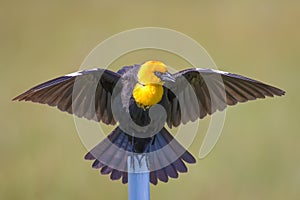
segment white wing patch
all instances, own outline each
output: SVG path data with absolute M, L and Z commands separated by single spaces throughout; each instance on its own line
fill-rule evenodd
M 65 75 L 65 76 L 72 77 L 83 75 L 85 71 L 86 72 L 96 71 L 99 69 L 97 68 L 92 68 L 94 69 L 84 70 L 83 70 L 75 72 Z
M 227 75 L 230 73 L 228 72 L 227 72 L 219 70 L 207 68 L 197 68 L 196 67 L 197 71 L 202 72 L 200 71 L 205 72 L 212 72 L 220 74 Z
M 222 70 L 209 69 L 212 70 L 214 72 L 226 75 L 227 74 L 229 74 L 229 72 L 221 71 Z
M 83 74 L 81 72 L 83 71 L 78 71 L 76 72 L 75 72 L 65 75 L 66 76 L 72 77 L 77 76 L 79 76 Z

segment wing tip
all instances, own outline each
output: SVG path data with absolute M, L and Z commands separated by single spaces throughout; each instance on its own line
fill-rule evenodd
M 19 97 L 20 96 L 17 96 L 12 99 L 10 100 L 13 101 L 21 101 Z
M 21 94 L 13 98 L 12 101 L 21 101 L 26 100 L 26 98 L 31 92 L 32 94 L 32 89 L 27 90 L 26 92 L 24 92 Z
M 279 93 L 275 95 L 279 96 L 284 96 L 286 93 L 286 91 L 276 88 L 280 91 L 277 92 Z

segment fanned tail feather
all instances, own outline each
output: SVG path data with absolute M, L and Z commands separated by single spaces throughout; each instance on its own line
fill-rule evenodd
M 110 174 L 110 180 L 117 180 L 121 179 L 124 184 L 128 182 L 127 158 L 135 153 L 142 154 L 149 153 L 146 154 L 148 167 L 150 171 L 150 182 L 155 185 L 157 184 L 159 180 L 166 183 L 171 178 L 178 178 L 178 173 L 188 172 L 185 163 L 195 163 L 196 161 L 194 157 L 181 145 L 177 142 L 169 132 L 164 128 L 152 138 L 137 138 L 127 134 L 118 127 L 109 135 L 89 152 L 85 155 L 85 159 L 90 160 L 94 160 L 92 167 L 96 169 L 99 169 L 101 174 Z

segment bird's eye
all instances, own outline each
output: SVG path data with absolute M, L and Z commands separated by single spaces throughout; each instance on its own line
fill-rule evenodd
M 156 72 L 155 70 L 154 74 L 159 77 L 164 73 L 157 71 Z

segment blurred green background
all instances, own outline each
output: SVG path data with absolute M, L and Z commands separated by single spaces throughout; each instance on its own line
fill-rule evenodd
M 152 199 L 243 199 L 300 199 L 300 145 L 299 100 L 300 44 L 300 2 L 279 0 L 231 1 L 147 1 L 108 2 L 92 0 L 80 1 L 32 1 L 1 1 L 0 3 L 0 79 L 1 83 L 0 116 L 1 129 L 0 138 L 0 199 L 127 199 L 127 186 L 109 180 L 108 176 L 100 176 L 97 171 L 91 168 L 91 162 L 82 160 L 86 151 L 77 134 L 72 116 L 44 105 L 12 102 L 13 97 L 39 83 L 64 74 L 76 71 L 87 54 L 99 43 L 114 34 L 131 28 L 154 26 L 169 28 L 185 33 L 203 45 L 210 54 L 220 69 L 245 75 L 279 87 L 287 91 L 287 95 L 282 98 L 259 100 L 229 108 L 222 136 L 211 154 L 204 159 L 189 167 L 189 173 L 181 175 L 179 180 L 172 180 L 166 184 L 162 183 L 151 188 Z M 145 53 L 123 59 L 120 64 L 140 63 L 150 57 Z M 197 157 L 203 135 L 199 134 L 189 150 Z M 178 64 L 177 69 L 190 67 Z M 203 127 L 209 120 L 204 120 Z M 163 61 L 163 55 L 158 58 Z

